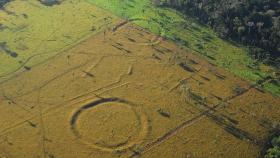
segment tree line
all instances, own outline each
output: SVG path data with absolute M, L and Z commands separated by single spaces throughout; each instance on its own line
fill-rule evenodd
M 0 9 L 7 3 L 11 0 L 0 0 Z
M 164 7 L 171 7 L 183 13 L 197 17 L 199 21 L 212 27 L 223 38 L 230 39 L 241 43 L 247 45 L 251 48 L 251 54 L 257 59 L 268 62 L 275 65 L 280 65 L 280 0 L 152 0 L 154 4 Z

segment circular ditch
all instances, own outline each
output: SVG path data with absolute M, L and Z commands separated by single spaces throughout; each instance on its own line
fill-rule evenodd
M 159 35 L 154 35 L 154 37 L 148 42 L 142 42 L 131 40 L 126 41 L 125 43 L 135 44 L 140 45 L 154 45 L 158 44 L 162 41 L 164 34 L 164 30 L 160 27 L 160 24 L 154 21 L 149 20 L 144 18 L 134 18 L 130 19 L 126 21 L 124 21 L 120 23 L 113 27 L 112 32 L 117 32 L 122 29 L 124 29 L 128 30 L 125 26 L 131 22 L 147 22 L 149 27 L 150 22 L 151 23 L 156 23 L 158 25 L 158 30 L 159 30 L 157 34 Z M 146 28 L 148 31 L 150 30 Z
M 148 132 L 148 128 L 146 116 L 141 109 L 141 108 L 134 104 L 122 99 L 116 98 L 105 98 L 87 104 L 81 107 L 76 111 L 74 113 L 71 118 L 71 129 L 76 137 L 83 143 L 92 147 L 98 149 L 105 151 L 118 151 L 127 149 L 133 146 L 142 142 L 146 136 Z

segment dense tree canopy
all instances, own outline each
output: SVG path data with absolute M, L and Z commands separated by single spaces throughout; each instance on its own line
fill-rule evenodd
M 278 57 L 279 60 L 280 52 L 280 0 L 152 0 L 157 5 L 166 6 L 170 6 L 177 9 L 186 14 L 190 14 L 197 17 L 200 21 L 210 26 L 214 29 L 224 38 L 230 38 L 234 40 L 238 41 L 244 44 L 251 46 L 252 50 L 252 54 L 259 59 L 274 59 L 274 63 Z
M 11 0 L 0 0 L 0 8 L 2 8 L 6 3 L 10 1 Z

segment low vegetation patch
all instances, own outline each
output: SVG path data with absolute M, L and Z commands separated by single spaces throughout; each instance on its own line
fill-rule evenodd
M 264 157 L 265 158 L 280 158 L 280 135 L 278 135 L 274 137 L 269 143 L 269 146 L 271 146 L 267 149 L 266 154 Z

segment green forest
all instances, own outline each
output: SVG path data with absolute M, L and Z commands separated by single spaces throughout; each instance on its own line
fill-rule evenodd
M 251 51 L 250 52 L 253 57 L 266 63 L 279 67 L 280 55 L 280 0 L 153 0 L 154 4 L 164 7 L 171 7 L 185 14 L 191 15 L 196 17 L 198 21 L 212 27 L 222 38 L 232 40 L 243 44 L 249 47 Z
M 254 58 L 260 61 L 274 66 L 280 68 L 280 0 L 153 0 L 153 3 L 158 6 L 165 7 L 170 7 L 183 13 L 194 17 L 202 24 L 210 26 L 221 38 L 239 43 L 243 45 L 248 46 L 250 55 Z M 280 158 L 280 137 L 276 137 L 269 143 L 270 148 L 266 150 L 265 158 Z
M 11 0 L 0 0 L 0 8 L 2 8 L 6 3 L 10 1 Z

